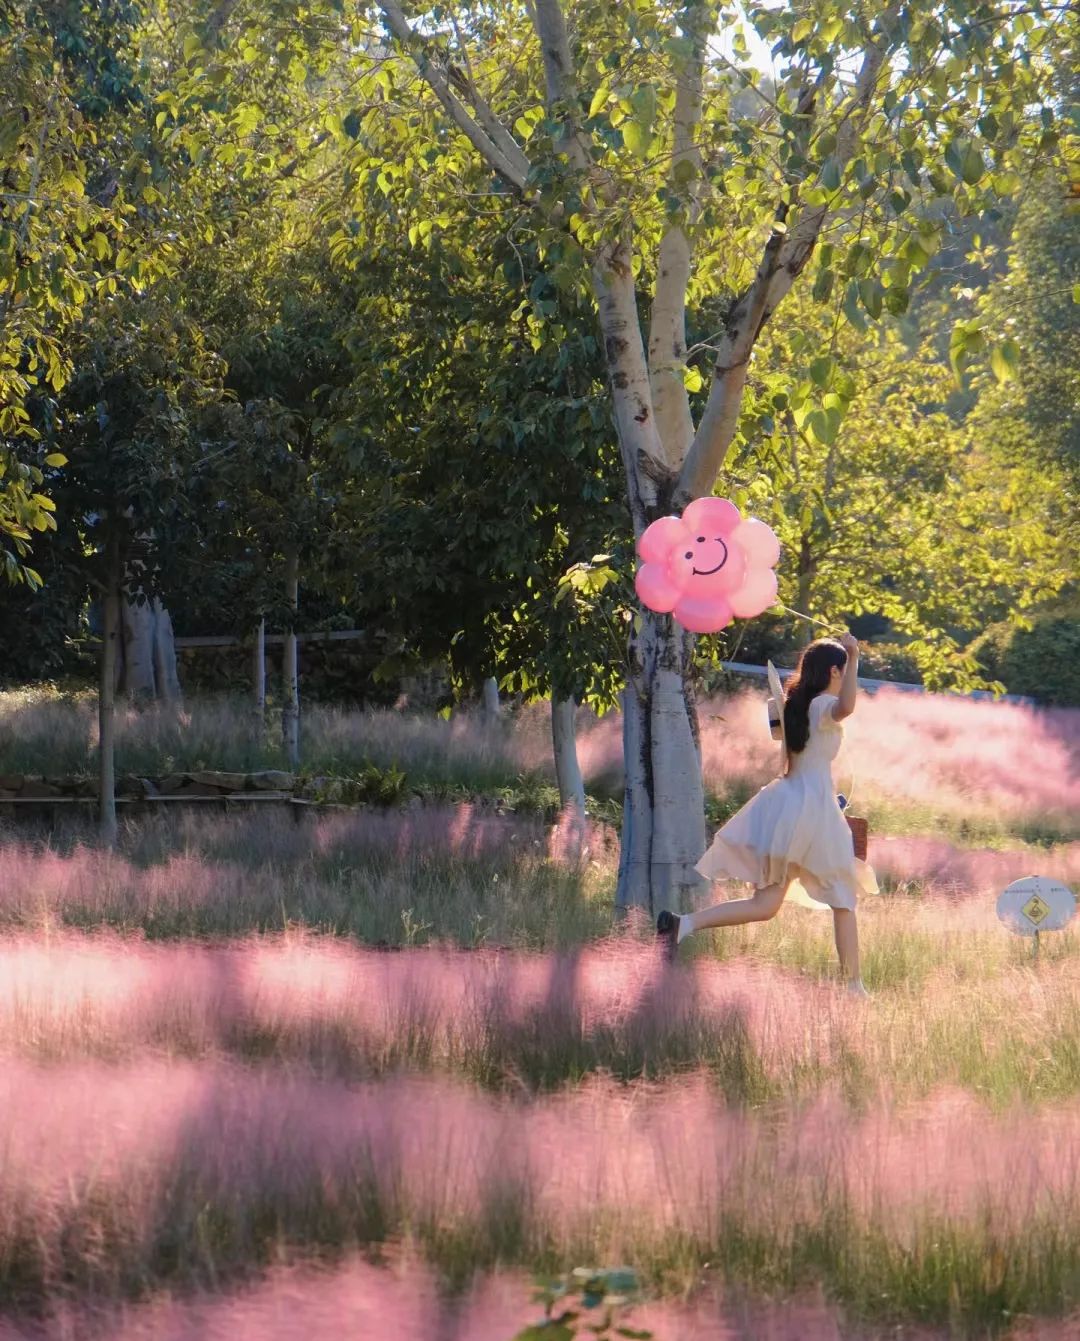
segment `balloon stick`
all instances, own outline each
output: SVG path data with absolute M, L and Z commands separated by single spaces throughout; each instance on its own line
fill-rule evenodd
M 844 630 L 838 628 L 837 626 L 810 616 L 781 604 L 777 603 L 778 608 L 809 623 L 823 628 L 830 632 L 843 632 Z

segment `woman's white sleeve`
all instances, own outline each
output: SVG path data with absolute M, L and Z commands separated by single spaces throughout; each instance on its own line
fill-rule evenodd
M 810 704 L 809 712 L 810 726 L 822 729 L 840 729 L 833 715 L 833 709 L 839 700 L 836 695 L 820 694 Z

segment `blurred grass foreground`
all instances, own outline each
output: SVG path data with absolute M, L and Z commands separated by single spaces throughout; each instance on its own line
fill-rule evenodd
M 626 1311 L 625 1326 L 666 1338 L 1072 1337 L 1080 1334 L 1080 952 L 1075 928 L 1045 939 L 1040 962 L 996 921 L 994 898 L 1011 879 L 1037 872 L 1080 886 L 1080 714 L 882 693 L 860 703 L 836 776 L 854 778 L 884 893 L 860 909 L 869 1002 L 853 1001 L 836 988 L 828 915 L 790 906 L 773 922 L 694 940 L 671 970 L 660 964 L 645 920 L 613 921 L 620 724 L 580 716 L 580 746 L 592 818 L 571 843 L 556 816 L 543 715 L 531 709 L 502 724 L 315 710 L 307 717 L 305 772 L 348 777 L 369 766 L 401 773 L 395 804 L 311 813 L 295 825 L 272 815 L 154 815 L 125 823 L 116 853 L 98 851 L 80 823 L 7 826 L 0 855 L 0 1339 L 366 1336 L 502 1341 L 539 1317 L 529 1281 L 583 1264 L 628 1263 L 647 1298 Z M 180 723 L 157 710 L 124 716 L 120 766 L 134 771 L 281 764 L 234 705 L 193 702 Z M 0 701 L 0 771 L 81 772 L 92 762 L 93 718 L 86 702 L 7 695 Z M 754 694 L 712 703 L 702 714 L 711 815 L 718 820 L 768 777 L 774 760 Z

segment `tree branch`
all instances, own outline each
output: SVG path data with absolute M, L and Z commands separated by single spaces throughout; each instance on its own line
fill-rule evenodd
M 523 180 L 527 179 L 531 165 L 523 150 L 478 90 L 467 58 L 467 54 L 455 20 L 454 25 L 466 62 L 464 70 L 451 63 L 447 63 L 447 75 L 449 80 L 469 101 L 477 121 L 496 146 L 519 172 Z
M 702 20 L 708 17 L 709 5 L 699 2 L 693 52 L 690 57 L 675 63 L 676 93 L 673 122 L 673 149 L 669 177 L 669 188 L 684 201 L 685 219 L 668 228 L 660 242 L 649 332 L 648 359 L 655 421 L 668 465 L 676 470 L 681 466 L 695 435 L 683 373 L 686 359 L 685 309 L 693 249 L 687 227 L 694 225 L 700 212 L 699 191 L 703 155 L 696 139 L 701 117 L 703 60 L 708 32 Z
M 732 308 L 718 352 L 709 400 L 684 463 L 674 499 L 680 508 L 693 499 L 711 493 L 736 429 L 750 357 L 760 332 L 809 260 L 829 211 L 828 204 L 802 210 L 789 230 L 787 221 L 793 205 L 779 204 L 753 280 Z M 851 100 L 838 128 L 836 154 L 844 164 L 850 160 L 856 146 L 858 130 L 874 91 L 885 57 L 884 40 L 869 39 Z M 800 102 L 799 111 L 809 115 L 818 86 L 813 87 Z
M 419 72 L 435 93 L 451 118 L 493 170 L 520 194 L 525 192 L 530 166 L 528 159 L 466 77 L 455 71 L 455 80 L 474 104 L 471 113 L 450 88 L 450 76 L 430 56 L 426 39 L 411 28 L 395 0 L 379 0 L 379 6 L 392 33 L 410 52 Z
M 577 118 L 577 88 L 565 19 L 560 0 L 533 0 L 534 24 L 541 45 L 546 81 L 546 98 L 549 111 L 561 108 L 568 156 L 573 167 L 583 173 L 591 167 L 591 157 L 587 138 L 579 126 Z

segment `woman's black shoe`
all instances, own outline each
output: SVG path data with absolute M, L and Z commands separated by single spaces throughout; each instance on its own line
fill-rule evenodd
M 656 926 L 657 935 L 660 940 L 664 959 L 669 963 L 675 960 L 677 950 L 679 921 L 678 916 L 665 909 L 659 913 Z

